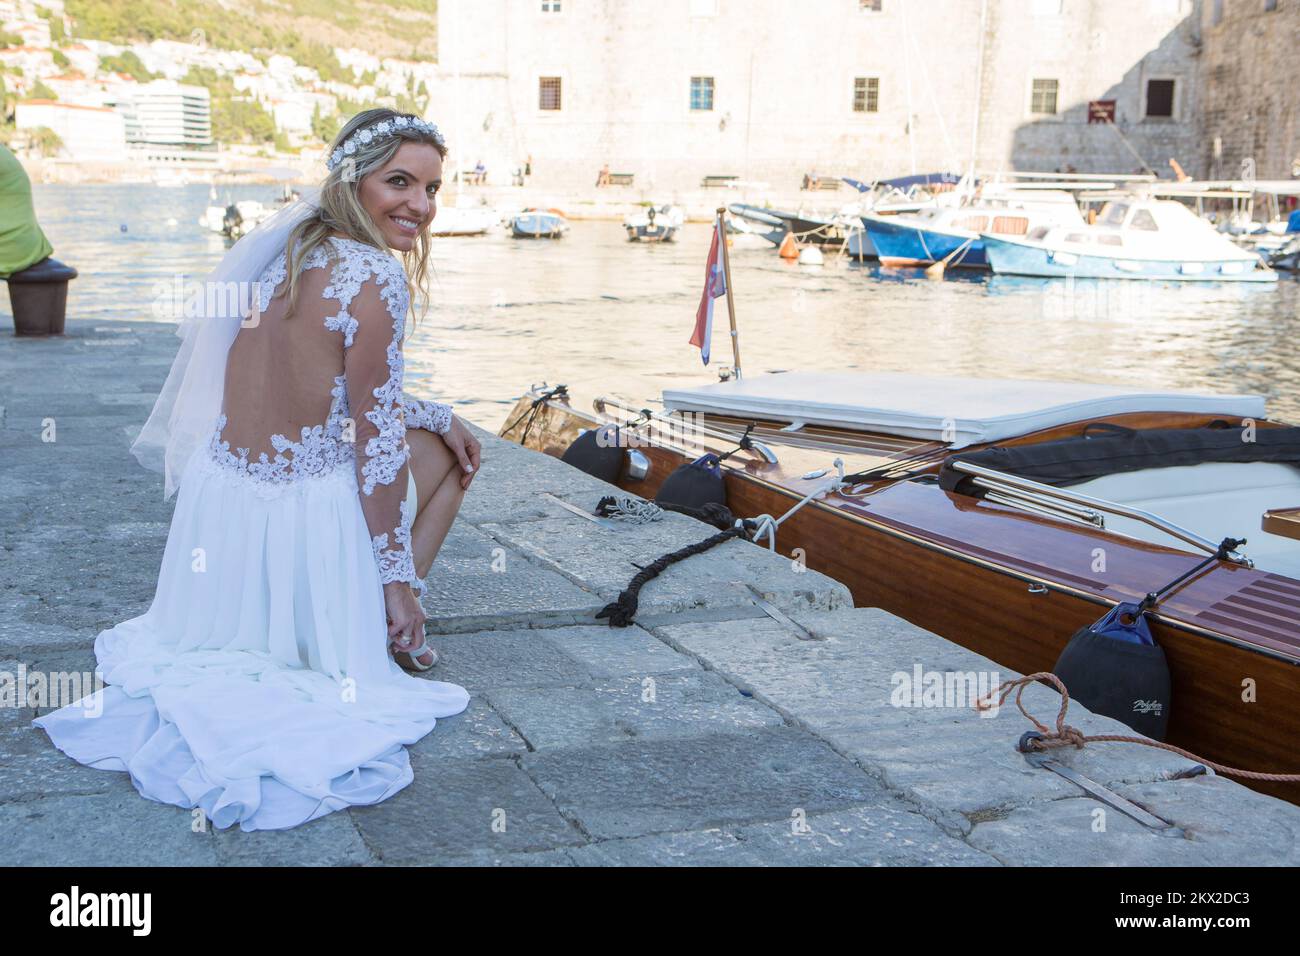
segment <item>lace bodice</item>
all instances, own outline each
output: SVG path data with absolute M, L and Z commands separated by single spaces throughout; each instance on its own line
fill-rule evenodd
M 420 427 L 443 435 L 451 425 L 451 409 L 448 405 L 416 399 L 403 391 L 404 363 L 402 348 L 409 293 L 401 263 L 389 253 L 352 239 L 332 238 L 313 249 L 304 261 L 303 270 L 329 269 L 321 297 L 328 301 L 322 323 L 329 332 L 337 333 L 344 372 L 333 376 L 328 414 L 324 423 L 302 427 L 295 439 L 276 433 L 268 438 L 275 456 L 261 452 L 250 462 L 248 447 L 237 447 L 233 453 L 223 433 L 229 421 L 224 410 L 218 417 L 208 446 L 212 459 L 231 472 L 265 482 L 296 482 L 330 474 L 344 467 L 353 468 L 382 584 L 404 580 L 421 592 L 425 585 L 416 573 L 410 539 L 413 516 L 406 500 L 409 448 L 404 437 L 408 427 Z M 287 277 L 287 256 L 282 252 L 261 276 L 258 303 L 262 313 L 267 313 L 274 293 Z

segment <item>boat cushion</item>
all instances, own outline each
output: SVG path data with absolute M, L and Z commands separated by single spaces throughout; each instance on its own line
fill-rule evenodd
M 1263 419 L 1266 410 L 1262 395 L 1215 395 L 1177 390 L 1132 388 L 1080 383 L 929 376 L 895 372 L 853 373 L 795 372 L 768 374 L 696 387 L 664 390 L 663 402 L 671 410 L 700 412 L 838 427 L 949 442 L 953 448 L 995 441 L 1077 421 L 1130 412 L 1188 412 Z
M 1199 465 L 1154 469 L 1104 476 L 1071 488 L 1076 492 L 1148 511 L 1217 543 L 1226 537 L 1245 538 L 1248 542 L 1240 549 L 1259 569 L 1300 579 L 1300 541 L 1261 530 L 1264 511 L 1296 506 L 1300 501 L 1300 467 L 1270 462 L 1212 462 Z M 1145 523 L 1119 516 L 1105 515 L 1107 529 L 1142 540 L 1186 550 L 1188 545 Z
M 1300 427 L 1256 428 L 1248 432 L 1238 427 L 1209 427 L 1178 429 L 1127 429 L 1105 424 L 1090 427 L 1085 437 L 1062 439 L 1035 444 L 1005 447 L 999 446 L 948 457 L 941 470 L 940 483 L 946 490 L 971 493 L 969 475 L 954 468 L 952 463 L 960 461 L 1056 486 L 1072 486 L 1104 475 L 1209 462 L 1272 462 L 1300 465 Z

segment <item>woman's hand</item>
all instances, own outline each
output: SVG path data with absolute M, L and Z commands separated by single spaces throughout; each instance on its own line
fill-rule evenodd
M 418 646 L 423 639 L 426 616 L 416 594 L 407 582 L 397 581 L 384 585 L 384 593 L 386 612 L 389 621 L 388 630 L 389 643 L 397 643 L 399 651 Z
M 462 469 L 461 482 L 462 488 L 467 490 L 479 470 L 481 445 L 460 418 L 453 415 L 451 425 L 447 432 L 440 436 L 448 448 L 458 460 Z

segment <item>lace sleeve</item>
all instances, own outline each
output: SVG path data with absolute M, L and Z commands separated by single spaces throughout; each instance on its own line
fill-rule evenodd
M 419 428 L 442 435 L 450 429 L 453 413 L 450 405 L 418 399 L 403 390 L 400 400 L 405 422 L 408 428 L 412 427 Z
M 348 277 L 333 284 L 337 292 L 342 285 L 357 287 L 345 305 L 356 323 L 344 352 L 344 370 L 350 410 L 354 420 L 357 476 L 359 493 L 382 583 L 406 581 L 419 593 L 425 586 L 416 573 L 411 545 L 411 524 L 414 518 L 406 501 L 409 454 L 401 405 L 404 359 L 401 350 L 408 294 L 401 266 L 385 254 L 377 253 L 368 263 L 373 273 L 360 281 L 355 261 L 346 263 Z

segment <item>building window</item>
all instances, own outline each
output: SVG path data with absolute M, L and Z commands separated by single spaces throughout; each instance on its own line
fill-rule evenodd
M 540 77 L 539 82 L 539 109 L 557 111 L 561 109 L 562 101 L 562 81 L 560 77 Z
M 1212 0 L 1211 9 L 1211 19 L 1212 25 L 1216 26 L 1220 24 L 1223 18 L 1223 0 Z
M 690 110 L 695 111 L 711 111 L 714 107 L 714 77 L 695 76 L 690 79 Z
M 1264 11 L 1268 12 L 1277 11 L 1277 0 L 1264 0 Z
M 1146 104 L 1145 116 L 1152 118 L 1170 118 L 1174 117 L 1175 80 L 1169 79 L 1152 79 L 1147 81 Z
M 561 0 L 541 0 L 541 12 L 546 13 L 560 13 L 562 10 L 562 4 Z
M 858 77 L 854 79 L 853 108 L 854 112 L 878 112 L 879 88 L 879 77 Z
M 1057 103 L 1059 82 L 1055 79 L 1035 78 L 1032 81 L 1031 106 L 1031 113 L 1043 115 L 1053 115 L 1057 113 Z
M 883 7 L 883 0 L 859 0 L 859 11 L 882 13 Z

